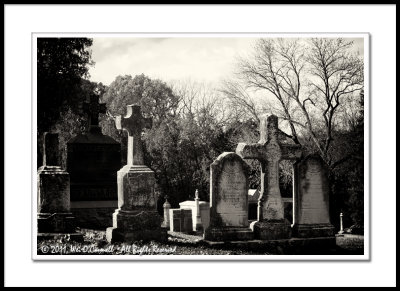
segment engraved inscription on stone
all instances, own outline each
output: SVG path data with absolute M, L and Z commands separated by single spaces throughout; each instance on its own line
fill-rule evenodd
M 299 223 L 304 224 L 310 224 L 329 223 L 329 212 L 327 198 L 326 192 L 326 187 L 323 183 L 321 166 L 317 160 L 311 159 L 307 161 L 306 173 L 304 173 L 304 178 L 301 183 L 301 192 L 302 192 L 300 220 Z
M 241 164 L 235 160 L 227 160 L 224 164 L 218 183 L 218 189 L 219 197 L 216 211 L 220 216 L 224 225 L 227 226 L 246 226 L 242 224 L 243 217 L 247 217 L 247 191 L 246 178 Z

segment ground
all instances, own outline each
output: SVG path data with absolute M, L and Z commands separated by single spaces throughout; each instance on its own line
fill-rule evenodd
M 37 255 L 268 255 L 285 254 L 281 251 L 276 249 L 271 250 L 263 248 L 249 249 L 251 248 L 237 248 L 230 246 L 210 246 L 204 243 L 200 235 L 193 235 L 171 232 L 168 233 L 168 242 L 164 243 L 139 241 L 132 244 L 109 244 L 106 240 L 105 231 L 82 229 L 81 232 L 84 233 L 84 241 L 79 243 L 69 240 L 68 236 L 61 236 L 55 239 L 42 241 L 38 242 Z M 336 238 L 336 248 L 328 250 L 328 255 L 363 255 L 363 235 L 357 235 L 347 234 Z M 321 254 L 319 253 L 309 253 L 312 254 Z

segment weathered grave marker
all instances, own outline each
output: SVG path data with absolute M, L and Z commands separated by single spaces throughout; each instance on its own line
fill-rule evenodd
M 227 152 L 222 154 L 211 164 L 210 171 L 210 226 L 205 230 L 204 239 L 211 241 L 222 241 L 247 240 L 253 238 L 253 233 L 249 227 L 248 216 L 248 176 L 249 166 L 244 162 L 240 156 L 232 152 Z
M 111 215 L 117 205 L 117 190 L 116 173 L 121 167 L 121 148 L 120 144 L 110 137 L 102 134 L 99 124 L 99 113 L 106 113 L 106 104 L 102 103 L 99 104 L 99 96 L 95 94 L 91 94 L 89 103 L 83 103 L 84 112 L 88 114 L 89 128 L 86 133 L 77 135 L 68 141 L 67 146 L 67 170 L 70 174 L 71 186 L 71 208 L 73 212 L 78 218 L 78 223 L 80 227 L 102 228 L 111 224 Z
M 302 156 L 301 146 L 296 144 L 290 144 L 286 134 L 278 128 L 278 118 L 272 114 L 266 119 L 262 119 L 260 125 L 260 141 L 255 144 L 251 144 L 239 143 L 235 152 L 245 159 L 256 159 L 260 161 L 261 165 L 261 193 L 259 201 L 257 222 L 253 222 L 252 227 L 256 238 L 267 240 L 280 239 L 286 239 L 291 237 L 291 225 L 284 217 L 284 211 L 282 199 L 279 187 L 279 162 L 282 160 L 297 160 Z
M 257 209 L 260 192 L 257 190 L 259 189 L 249 189 L 248 192 L 248 208 L 249 208 L 248 212 L 248 216 L 249 220 L 256 220 L 257 218 Z
M 127 114 L 123 119 L 120 115 L 116 119 L 116 125 L 117 129 L 122 129 L 128 132 L 128 142 L 127 165 L 118 171 L 117 177 L 118 189 L 118 208 L 113 215 L 113 227 L 107 228 L 106 236 L 109 242 L 115 242 L 119 241 L 130 242 L 138 240 L 152 240 L 165 241 L 167 238 L 167 233 L 165 228 L 161 228 L 161 218 L 158 214 L 156 209 L 155 184 L 155 178 L 154 173 L 151 169 L 144 165 L 144 158 L 141 140 L 141 134 L 144 127 L 151 127 L 151 119 L 142 117 L 139 105 L 127 105 Z
M 59 234 L 69 234 L 72 240 L 83 240 L 82 234 L 75 232 L 75 220 L 70 211 L 70 181 L 68 172 L 62 170 L 59 165 L 58 150 L 58 133 L 44 133 L 43 152 L 43 165 L 38 170 L 37 179 L 38 177 L 38 214 L 37 220 L 38 238 L 42 239 Z
M 169 210 L 170 218 L 170 231 L 176 232 L 191 233 L 193 232 L 192 211 L 191 209 L 171 209 Z
M 300 237 L 319 237 L 334 236 L 334 226 L 330 223 L 329 206 L 329 184 L 326 164 L 319 155 L 310 155 L 295 164 L 295 183 L 294 215 L 293 236 Z

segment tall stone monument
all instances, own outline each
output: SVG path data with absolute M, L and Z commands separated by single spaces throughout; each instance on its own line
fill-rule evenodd
M 43 165 L 38 170 L 37 178 L 38 184 L 38 197 L 37 222 L 38 238 L 43 239 L 60 234 L 69 234 L 72 239 L 79 240 L 83 239 L 82 234 L 75 232 L 75 220 L 70 210 L 70 178 L 68 173 L 59 167 L 58 146 L 58 133 L 44 133 L 43 153 Z
M 77 217 L 79 226 L 83 227 L 100 229 L 106 227 L 111 224 L 111 215 L 117 206 L 117 190 L 116 173 L 121 167 L 121 145 L 111 137 L 102 134 L 101 128 L 99 125 L 99 113 L 106 113 L 106 104 L 99 102 L 99 96 L 93 93 L 90 97 L 90 102 L 82 104 L 84 111 L 88 116 L 89 126 L 87 132 L 76 136 L 69 140 L 67 144 L 67 170 L 70 174 L 71 184 L 71 208 L 73 212 Z
M 204 239 L 210 241 L 233 241 L 248 240 L 253 238 L 253 233 L 249 227 L 248 216 L 248 189 L 249 183 L 248 178 L 249 166 L 244 162 L 240 156 L 232 152 L 225 152 L 218 157 L 211 165 L 210 170 L 210 223 L 204 234 Z
M 260 126 L 260 142 L 252 144 L 239 143 L 235 152 L 244 159 L 257 159 L 261 164 L 261 184 L 260 197 L 258 203 L 258 208 L 257 221 L 251 225 L 256 238 L 265 240 L 286 239 L 291 238 L 291 225 L 289 221 L 284 218 L 284 209 L 281 195 L 279 187 L 279 162 L 282 160 L 296 160 L 300 158 L 302 154 L 301 146 L 292 143 L 285 133 L 278 128 L 278 118 L 272 114 L 266 119 L 262 119 Z
M 139 105 L 127 105 L 127 114 L 123 119 L 120 115 L 116 119 L 116 129 L 128 131 L 128 143 L 127 164 L 117 172 L 118 194 L 118 208 L 113 215 L 113 227 L 107 228 L 106 237 L 109 242 L 132 242 L 138 240 L 152 240 L 165 241 L 167 238 L 167 230 L 161 227 L 162 220 L 157 211 L 156 206 L 156 200 L 154 188 L 155 184 L 155 178 L 154 173 L 151 169 L 144 165 L 144 157 L 141 140 L 141 134 L 144 127 L 151 127 L 151 120 L 142 116 Z
M 295 163 L 294 180 L 295 184 L 294 199 L 294 213 L 293 236 L 302 238 L 313 237 L 330 237 L 335 235 L 335 230 L 330 221 L 329 208 L 329 184 L 327 167 L 322 158 L 318 155 L 310 155 L 302 160 Z

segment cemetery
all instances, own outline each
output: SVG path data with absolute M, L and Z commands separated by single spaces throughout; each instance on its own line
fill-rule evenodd
M 348 211 L 343 215 L 339 194 L 332 191 L 338 188 L 338 175 L 333 175 L 332 164 L 325 154 L 330 153 L 308 144 L 287 133 L 286 119 L 271 112 L 259 115 L 259 122 L 240 122 L 241 135 L 207 149 L 208 141 L 226 133 L 222 129 L 201 133 L 201 125 L 193 125 L 196 120 L 189 118 L 180 123 L 173 120 L 174 115 L 164 107 L 174 103 L 175 97 L 167 87 L 162 94 L 156 90 L 166 85 L 159 80 L 153 81 L 142 75 L 135 77 L 118 77 L 108 90 L 101 92 L 91 90 L 80 104 L 87 126 L 82 132 L 69 133 L 67 142 L 60 144 L 60 136 L 66 134 L 58 127 L 51 127 L 46 131 L 40 131 L 39 145 L 42 162 L 37 171 L 37 249 L 39 255 L 78 254 L 123 255 L 127 254 L 174 255 L 360 255 L 364 253 L 362 231 L 349 233 L 355 214 Z M 137 87 L 152 86 L 141 100 L 133 98 L 121 99 L 115 98 L 117 86 L 123 86 L 131 81 Z M 55 252 L 50 252 L 43 247 L 56 244 L 64 245 Z M 291 181 L 282 187 L 285 166 L 289 169 L 285 177 Z M 167 96 L 167 100 L 152 101 L 155 96 Z M 317 138 L 311 130 L 309 141 Z M 232 126 L 231 131 L 238 130 L 238 124 Z M 65 158 L 59 149 L 65 148 Z M 184 126 L 191 127 L 184 132 Z M 346 227 L 342 226 L 345 217 Z

